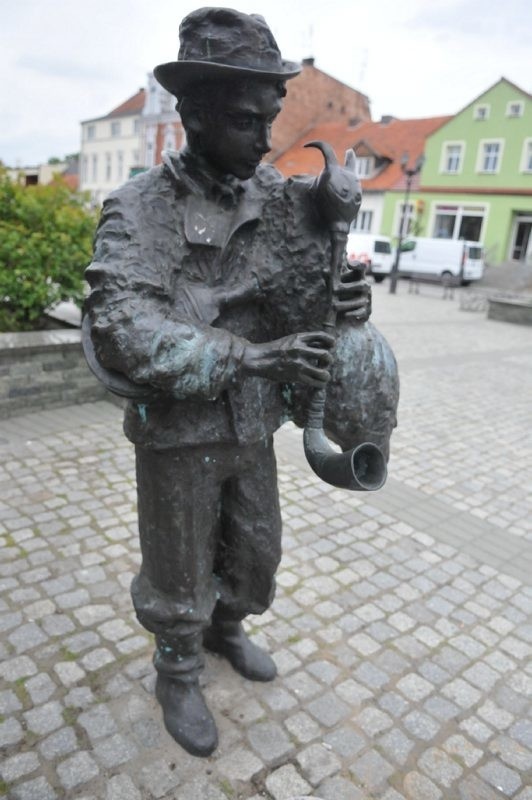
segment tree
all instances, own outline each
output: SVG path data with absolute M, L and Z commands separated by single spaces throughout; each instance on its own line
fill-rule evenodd
M 82 301 L 84 284 L 83 277 L 84 268 L 90 262 L 93 236 L 97 220 L 96 212 L 85 209 L 83 197 L 72 191 L 59 180 L 49 185 L 25 187 L 10 180 L 5 170 L 0 169 L 0 331 L 20 331 L 40 328 L 45 309 L 61 300 Z

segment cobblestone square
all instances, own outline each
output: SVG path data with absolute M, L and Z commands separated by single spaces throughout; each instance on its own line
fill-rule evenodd
M 531 800 L 532 790 L 532 331 L 459 310 L 458 300 L 444 300 L 438 287 L 425 287 L 412 296 L 400 282 L 397 296 L 389 296 L 386 284 L 374 287 L 374 321 L 391 342 L 399 362 L 402 392 L 387 485 L 377 494 L 348 493 L 322 484 L 305 464 L 300 432 L 288 425 L 278 434 L 276 446 L 285 534 L 276 601 L 268 612 L 245 623 L 255 640 L 274 654 L 280 673 L 273 685 L 244 682 L 222 659 L 209 655 L 202 682 L 220 731 L 220 748 L 206 761 L 186 755 L 167 735 L 153 694 L 152 639 L 135 621 L 128 586 L 139 565 L 133 449 L 122 435 L 120 408 L 107 402 L 71 406 L 0 421 L 0 794 L 14 800 L 286 800 L 297 793 L 327 800 Z

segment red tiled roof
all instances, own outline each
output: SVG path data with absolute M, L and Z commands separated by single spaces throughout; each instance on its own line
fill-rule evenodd
M 129 114 L 133 114 L 137 112 L 141 112 L 144 106 L 145 98 L 145 91 L 142 87 L 137 93 L 129 98 L 110 112 L 107 117 L 119 116 Z
M 401 168 L 400 161 L 404 152 L 408 152 L 410 165 L 414 163 L 424 149 L 426 138 L 451 118 L 448 116 L 408 120 L 393 119 L 387 123 L 377 122 L 363 122 L 352 128 L 346 127 L 345 123 L 324 123 L 311 129 L 276 161 L 275 165 L 286 177 L 297 174 L 318 174 L 323 166 L 323 156 L 314 148 L 303 148 L 304 143 L 314 140 L 328 141 L 333 147 L 339 160 L 343 161 L 345 152 L 348 148 L 352 148 L 360 155 L 372 155 L 386 160 L 381 170 L 375 177 L 368 180 L 362 180 L 362 185 L 365 190 L 376 191 L 404 188 L 404 178 Z

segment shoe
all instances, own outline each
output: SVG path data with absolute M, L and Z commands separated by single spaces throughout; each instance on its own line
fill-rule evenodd
M 156 681 L 155 694 L 163 710 L 164 723 L 168 732 L 181 747 L 194 756 L 207 757 L 211 755 L 218 745 L 218 736 L 215 722 L 205 702 L 197 680 L 187 681 L 173 679 L 159 673 Z
M 274 680 L 277 674 L 277 669 L 274 661 L 268 654 L 248 639 L 240 622 L 216 622 L 203 631 L 203 644 L 206 650 L 225 656 L 235 670 L 248 680 L 266 682 Z

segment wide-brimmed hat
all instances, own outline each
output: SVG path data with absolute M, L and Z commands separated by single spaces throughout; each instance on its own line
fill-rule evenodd
M 177 61 L 162 64 L 155 67 L 154 74 L 159 83 L 169 92 L 178 96 L 186 86 L 192 83 L 220 78 L 247 76 L 285 81 L 298 75 L 302 68 L 299 64 L 282 59 L 278 46 L 263 16 L 253 14 L 249 15 L 232 9 L 207 7 L 196 10 L 184 18 L 179 28 L 180 46 Z

